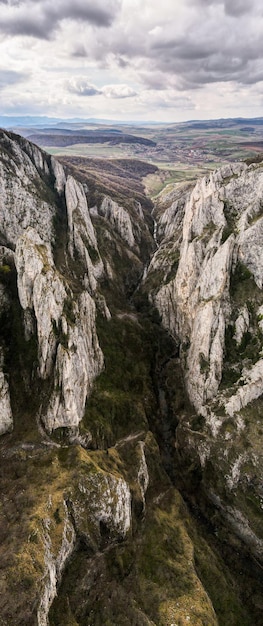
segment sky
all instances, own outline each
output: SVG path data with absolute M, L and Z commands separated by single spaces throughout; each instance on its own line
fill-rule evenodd
M 77 117 L 144 121 L 177 122 L 192 119 L 213 119 L 223 117 L 263 117 L 263 0 L 0 0 L 0 115 L 45 115 L 62 118 Z

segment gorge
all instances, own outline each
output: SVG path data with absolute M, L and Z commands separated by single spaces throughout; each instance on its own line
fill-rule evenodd
M 126 176 L 134 174 L 134 187 L 124 179 L 121 189 L 106 178 L 99 185 L 83 168 L 65 159 L 57 160 L 27 140 L 6 131 L 0 131 L 0 329 L 1 575 L 0 626 L 19 626 L 145 626 L 245 626 L 262 624 L 262 565 L 263 555 L 262 502 L 263 284 L 263 163 L 232 163 L 197 181 L 179 183 L 158 195 L 154 204 L 141 191 L 146 164 L 127 163 Z

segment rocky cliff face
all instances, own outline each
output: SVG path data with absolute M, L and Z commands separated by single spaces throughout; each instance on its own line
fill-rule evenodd
M 2 256 L 5 262 L 13 249 L 17 278 L 18 297 L 22 308 L 25 340 L 29 342 L 32 337 L 37 336 L 38 363 L 37 374 L 40 379 L 52 379 L 49 399 L 46 398 L 45 407 L 40 409 L 40 418 L 49 432 L 59 427 L 77 428 L 84 413 L 86 398 L 90 392 L 93 380 L 103 367 L 103 356 L 99 346 L 95 323 L 95 306 L 91 295 L 96 289 L 96 279 L 103 271 L 103 265 L 99 256 L 96 238 L 87 207 L 87 201 L 82 186 L 70 176 L 66 177 L 62 166 L 27 142 L 15 139 L 4 133 L 2 139 L 0 214 L 1 218 Z M 73 298 L 70 272 L 55 264 L 53 253 L 56 239 L 56 220 L 63 211 L 65 222 L 65 237 L 68 254 L 64 259 L 67 266 L 77 257 L 81 273 L 77 297 Z M 12 422 L 8 402 L 8 381 L 4 379 L 1 393 L 4 414 L 2 430 L 9 430 Z M 13 267 L 6 262 L 2 267 L 2 271 L 11 272 Z M 92 263 L 88 249 L 95 250 L 96 260 Z
M 262 212 L 262 195 L 263 173 L 262 166 L 237 164 L 222 169 L 197 182 L 194 188 L 181 194 L 181 205 L 177 200 L 171 207 L 165 208 L 159 219 L 161 244 L 151 262 L 146 285 L 157 272 L 164 272 L 161 259 L 165 258 L 165 283 L 151 290 L 151 296 L 159 311 L 164 325 L 172 334 L 179 345 L 186 390 L 190 405 L 187 414 L 178 415 L 177 444 L 182 455 L 196 461 L 202 468 L 202 487 L 218 509 L 232 524 L 235 532 L 246 542 L 257 559 L 262 557 L 262 534 L 258 524 L 262 508 L 262 455 L 259 443 L 261 437 L 260 400 L 263 390 L 261 313 L 262 301 L 262 259 L 261 232 L 263 223 Z M 175 270 L 168 276 L 172 266 L 171 257 L 177 255 Z
M 155 223 L 137 199 L 123 198 L 89 191 L 91 177 L 85 183 L 85 169 L 78 175 L 22 138 L 2 131 L 0 135 L 0 442 L 2 504 L 0 514 L 2 540 L 0 548 L 0 626 L 47 626 L 154 625 L 180 624 L 236 626 L 261 623 L 260 574 L 251 567 L 262 559 L 261 507 L 262 503 L 261 409 L 262 379 L 262 271 L 261 246 L 263 173 L 260 166 L 234 165 L 194 184 L 177 185 L 167 196 L 160 195 L 154 211 Z M 202 513 L 202 519 L 191 514 L 174 484 L 175 480 L 195 512 Z M 249 570 L 244 576 L 238 551 L 245 551 Z

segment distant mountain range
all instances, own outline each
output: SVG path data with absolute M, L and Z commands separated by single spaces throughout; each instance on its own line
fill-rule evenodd
M 185 122 L 171 123 L 165 123 L 154 121 L 138 121 L 132 120 L 126 121 L 95 118 L 70 118 L 64 119 L 45 116 L 8 116 L 4 115 L 0 117 L 0 127 L 9 129 L 35 127 L 39 129 L 41 128 L 45 129 L 51 127 L 72 127 L 81 126 L 89 124 L 111 125 L 124 125 L 141 126 L 162 125 L 166 126 L 171 125 L 181 125 L 189 127 L 200 128 L 200 129 L 209 127 L 224 128 L 237 124 L 259 125 L 263 125 L 263 117 L 251 118 L 224 118 L 212 120 L 190 120 Z
M 76 125 L 91 124 L 114 125 L 157 125 L 161 123 L 154 121 L 149 122 L 132 120 L 128 121 L 93 118 L 70 118 L 66 119 L 58 118 L 53 118 L 45 116 L 4 116 L 0 116 L 0 126 L 9 129 L 19 127 L 42 127 L 44 128 L 52 126 L 63 126 L 72 125 L 76 128 Z

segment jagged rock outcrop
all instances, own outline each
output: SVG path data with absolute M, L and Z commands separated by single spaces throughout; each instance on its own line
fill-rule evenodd
M 103 524 L 112 538 L 120 539 L 124 539 L 131 527 L 131 493 L 128 485 L 121 477 L 117 478 L 113 475 L 104 473 L 97 470 L 95 474 L 90 474 L 86 477 L 83 476 L 81 481 L 79 481 L 72 503 L 72 508 L 75 521 L 79 531 L 85 536 L 87 530 L 87 521 L 86 516 L 82 514 L 88 502 L 90 518 L 94 525 L 94 532 L 100 535 L 100 525 Z M 87 534 L 87 542 L 89 535 Z
M 54 231 L 53 222 L 55 211 L 53 202 L 48 203 L 44 182 L 35 164 L 42 170 L 45 177 L 48 173 L 47 159 L 43 159 L 42 153 L 36 146 L 32 146 L 30 150 L 33 162 L 23 148 L 24 141 L 16 141 L 8 134 L 2 131 L 1 139 L 0 177 L 1 181 L 0 194 L 1 235 L 2 241 L 14 250 L 17 239 L 27 227 L 34 227 L 45 242 L 53 243 L 54 239 Z
M 10 431 L 13 427 L 13 419 L 10 401 L 9 386 L 4 373 L 1 368 L 0 371 L 0 435 Z M 1 361 L 2 361 L 0 352 L 0 368 L 2 367 Z
M 229 294 L 231 277 L 239 263 L 243 263 L 253 275 L 256 285 L 260 288 L 262 275 L 260 254 L 258 254 L 257 242 L 260 238 L 261 224 L 262 170 L 253 166 L 246 169 L 246 165 L 238 164 L 223 169 L 198 182 L 193 190 L 185 200 L 182 234 L 182 243 L 178 240 L 176 220 L 173 212 L 166 210 L 164 215 L 171 215 L 171 223 L 162 244 L 162 250 L 157 252 L 157 268 L 159 258 L 166 246 L 171 247 L 170 239 L 175 235 L 180 248 L 176 275 L 156 292 L 154 299 L 161 314 L 163 322 L 172 333 L 179 336 L 182 344 L 188 344 L 185 364 L 187 387 L 190 399 L 198 412 L 207 402 L 216 396 L 220 384 L 224 353 L 225 328 L 231 317 L 231 295 Z M 244 305 L 235 321 L 239 344 L 248 328 L 247 313 L 243 313 Z M 156 268 L 154 258 L 149 269 L 149 273 Z M 251 225 L 249 220 L 252 216 L 255 223 Z
M 61 317 L 61 327 L 63 338 L 57 349 L 56 360 L 54 371 L 54 387 L 44 420 L 47 429 L 51 431 L 62 426 L 76 430 L 83 416 L 87 398 L 91 391 L 93 381 L 103 368 L 104 361 L 102 352 L 99 345 L 95 324 L 96 310 L 95 304 L 88 292 L 83 292 L 72 309 L 74 317 L 74 324 L 66 315 Z
M 261 398 L 263 391 L 261 311 L 263 296 L 261 291 L 263 275 L 262 258 L 262 234 L 263 173 L 261 165 L 234 164 L 221 169 L 198 181 L 193 189 L 188 191 L 169 208 L 165 204 L 162 217 L 158 208 L 160 246 L 152 260 L 145 281 L 151 288 L 151 298 L 159 310 L 163 323 L 180 346 L 181 363 L 188 397 L 197 417 L 182 415 L 177 430 L 177 445 L 182 455 L 194 455 L 203 468 L 203 479 L 210 497 L 220 497 L 220 511 L 224 509 L 225 493 L 230 491 L 238 497 L 239 507 L 231 518 L 235 532 L 244 524 L 251 531 L 243 533 L 251 550 L 261 559 L 262 554 L 257 549 L 262 538 L 256 520 L 261 508 L 261 483 L 263 474 L 262 453 L 253 443 L 256 431 L 260 435 L 259 419 L 252 403 Z M 244 473 L 249 486 L 255 478 L 254 492 L 257 513 L 243 502 L 245 492 Z M 258 544 L 248 538 L 259 531 Z M 158 273 L 161 287 L 151 283 Z M 170 270 L 177 251 L 176 267 Z M 182 210 L 183 220 L 180 228 Z
M 9 384 L 7 373 L 4 371 L 5 367 L 4 341 L 0 347 L 0 433 L 1 435 L 12 430 L 13 426 L 13 417 L 11 408 Z M 0 273 L 2 277 L 7 278 L 9 271 L 9 266 L 7 262 L 13 262 L 13 252 L 8 250 L 5 246 L 0 246 Z M 9 295 L 5 284 L 0 282 L 0 318 L 3 323 L 3 317 L 8 314 L 10 303 Z
M 65 195 L 69 233 L 69 250 L 70 254 L 74 259 L 75 253 L 85 262 L 90 291 L 96 290 L 96 280 L 103 272 L 103 264 L 99 254 L 95 232 L 91 220 L 88 209 L 86 197 L 84 191 L 83 186 L 71 176 L 68 176 L 65 187 Z M 97 255 L 93 265 L 89 254 Z
M 158 472 L 158 485 L 153 497 L 146 494 L 148 485 L 153 485 L 155 471 L 153 461 L 159 466 L 158 452 L 149 433 L 145 436 L 142 432 L 121 440 L 115 448 L 108 450 L 108 459 L 115 458 L 118 468 L 122 467 L 126 459 L 132 458 L 132 466 L 126 465 L 126 474 L 129 478 L 131 490 L 125 481 L 96 471 L 82 477 L 74 498 L 72 510 L 79 530 L 88 549 L 93 541 L 103 544 L 106 537 L 108 548 L 97 553 L 95 545 L 88 568 L 82 567 L 82 574 L 78 585 L 74 585 L 71 596 L 71 618 L 80 624 L 85 623 L 86 615 L 92 621 L 98 619 L 103 624 L 107 619 L 116 622 L 138 620 L 142 624 L 158 624 L 171 623 L 172 619 L 188 621 L 196 619 L 205 621 L 214 626 L 218 623 L 212 605 L 196 573 L 193 562 L 193 549 L 189 534 L 188 520 L 182 520 L 179 512 L 182 505 L 179 494 L 170 486 L 160 468 Z M 66 601 L 62 585 L 49 615 L 52 625 Z M 64 581 L 66 589 L 72 578 L 80 553 L 76 553 L 66 572 Z M 178 574 L 177 566 L 182 580 L 187 570 L 188 584 L 181 583 L 181 590 L 174 594 L 173 590 Z M 152 592 L 155 596 L 157 587 L 162 590 L 162 601 L 158 611 L 152 601 Z M 90 503 L 88 520 L 83 515 L 83 502 L 88 499 Z M 109 575 L 108 568 L 115 567 L 113 563 L 118 563 L 113 576 Z M 143 515 L 143 533 L 137 526 Z M 158 583 L 156 578 L 155 557 L 155 552 L 157 557 Z M 137 496 L 141 499 L 142 507 L 138 508 Z M 109 549 L 109 536 L 114 541 Z M 98 598 L 100 599 L 97 613 Z
M 73 302 L 73 295 L 69 287 L 58 273 L 55 267 L 50 247 L 44 244 L 33 228 L 27 230 L 18 240 L 16 249 L 15 260 L 17 270 L 18 292 L 21 305 L 25 313 L 25 328 L 28 339 L 34 330 L 33 320 L 36 320 L 38 344 L 39 374 L 41 378 L 46 379 L 54 369 L 54 388 L 44 414 L 41 417 L 48 431 L 61 427 L 76 429 L 83 416 L 87 396 L 90 392 L 93 381 L 103 367 L 103 356 L 100 349 L 96 332 L 95 317 L 95 304 L 88 292 L 84 291 L 80 294 L 79 298 Z
M 38 376 L 43 379 L 53 378 L 51 396 L 39 413 L 48 432 L 60 427 L 76 429 L 83 416 L 87 397 L 91 390 L 93 381 L 103 367 L 103 356 L 99 346 L 95 323 L 96 307 L 91 295 L 95 293 L 98 279 L 103 274 L 103 264 L 99 254 L 96 236 L 90 217 L 86 198 L 82 185 L 71 176 L 66 174 L 62 165 L 25 140 L 3 132 L 1 136 L 1 176 L 0 199 L 1 233 L 5 263 L 8 271 L 14 261 L 8 259 L 15 249 L 15 261 L 19 300 L 24 313 L 24 330 L 26 341 L 37 335 L 38 357 Z M 9 430 L 12 421 L 7 378 L 2 373 L 1 400 L 3 409 L 2 432 Z M 64 240 L 68 242 L 68 259 L 63 249 L 64 268 L 56 267 L 53 254 L 54 244 L 65 228 Z M 67 268 L 69 264 L 77 258 L 79 277 L 78 297 L 74 298 Z M 59 233 L 55 231 L 57 218 Z M 64 215 L 64 226 L 60 215 Z M 109 313 L 105 303 L 105 312 Z M 67 277 L 63 276 L 66 270 Z
M 37 613 L 37 626 L 48 626 L 49 622 L 48 616 L 50 607 L 56 595 L 66 563 L 73 553 L 77 546 L 77 537 L 81 536 L 91 550 L 96 553 L 101 541 L 101 526 L 104 524 L 111 536 L 111 541 L 124 539 L 131 527 L 131 494 L 128 484 L 120 477 L 116 477 L 109 473 L 102 472 L 96 465 L 91 465 L 92 471 L 89 471 L 88 457 L 82 456 L 82 465 L 86 464 L 87 475 L 81 472 L 77 482 L 73 480 L 70 487 L 68 487 L 67 499 L 57 503 L 57 516 L 61 516 L 59 537 L 54 537 L 54 522 L 52 518 L 54 511 L 54 503 L 50 494 L 47 509 L 47 515 L 44 520 L 43 528 L 38 530 L 41 534 L 44 564 L 44 575 L 41 585 L 40 600 Z
M 42 538 L 44 549 L 44 558 L 45 568 L 43 589 L 40 600 L 37 613 L 37 622 L 38 626 L 48 626 L 49 622 L 48 617 L 49 610 L 57 592 L 57 587 L 61 580 L 61 577 L 67 561 L 73 553 L 76 542 L 76 533 L 68 512 L 66 503 L 64 501 L 65 516 L 63 522 L 63 530 L 61 538 L 61 544 L 57 554 L 54 554 L 54 547 L 51 540 L 50 531 L 51 520 L 49 517 L 45 518 L 43 526 Z M 52 498 L 49 504 L 52 508 Z
M 56 329 L 58 330 L 67 294 L 65 287 L 55 268 L 50 246 L 45 245 L 35 230 L 31 227 L 17 240 L 15 259 L 17 274 L 18 292 L 20 303 L 25 313 L 25 327 L 27 338 L 34 332 L 33 320 L 36 320 L 38 343 L 39 371 L 42 378 L 49 376 L 51 372 L 57 346 Z
M 136 244 L 135 240 L 132 223 L 129 214 L 126 210 L 121 207 L 109 197 L 105 197 L 102 202 L 98 210 L 99 215 L 100 215 L 106 219 L 114 226 L 115 226 L 117 231 L 125 242 L 132 248 Z
M 145 496 L 149 483 L 149 474 L 146 460 L 145 455 L 145 443 L 142 441 L 139 442 L 139 446 L 141 457 L 140 464 L 138 474 L 138 482 L 140 487 L 142 500 L 143 501 L 143 505 L 145 508 Z

